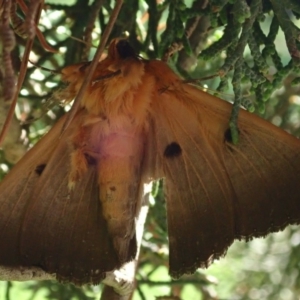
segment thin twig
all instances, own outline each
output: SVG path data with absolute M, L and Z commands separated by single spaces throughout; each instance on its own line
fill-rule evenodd
M 25 22 L 25 26 L 28 32 L 29 38 L 33 39 L 35 37 L 36 33 L 36 26 L 35 26 L 38 22 L 39 18 L 40 20 L 41 11 L 43 0 L 31 0 L 30 2 L 26 16 Z
M 12 285 L 11 281 L 7 281 L 6 285 L 5 300 L 10 300 L 10 292 Z
M 81 100 L 85 93 L 86 89 L 90 83 L 104 49 L 107 42 L 110 34 L 118 16 L 123 3 L 123 0 L 118 0 L 113 10 L 112 14 L 110 18 L 107 26 L 104 32 L 100 43 L 94 58 L 90 64 L 88 73 L 76 97 L 75 98 L 74 103 L 70 111 L 64 124 L 62 129 L 62 133 L 64 132 L 69 125 L 73 119 L 80 105 Z
M 31 21 L 32 16 L 32 12 L 30 13 L 30 17 L 28 17 L 29 13 L 29 11 L 32 11 L 31 6 L 28 10 L 28 8 L 24 2 L 23 0 L 19 0 L 18 2 L 23 13 L 27 16 L 26 19 L 26 24 L 25 21 L 22 27 L 23 27 L 27 29 L 28 24 L 32 24 L 30 25 L 34 27 L 34 29 L 31 29 L 30 32 L 34 32 L 35 30 L 35 33 L 41 45 L 45 50 L 54 53 L 55 53 L 59 52 L 50 45 L 48 43 L 44 37 L 43 33 L 40 30 L 37 25 L 40 17 L 42 5 L 40 6 L 37 17 L 36 18 L 36 23 Z M 38 3 L 39 2 L 35 2 L 34 5 L 34 10 L 36 10 L 36 6 Z M 26 38 L 28 34 L 28 30 L 26 30 Z M 42 4 L 44 2 L 43 0 Z
M 0 145 L 2 144 L 5 136 L 9 128 L 11 121 L 13 117 L 16 105 L 18 98 L 18 96 L 24 81 L 26 73 L 27 65 L 29 57 L 32 47 L 33 43 L 33 39 L 28 39 L 26 45 L 24 53 L 22 60 L 20 71 L 17 84 L 17 88 L 12 101 L 9 111 L 2 129 L 0 136 Z
M 9 102 L 13 97 L 15 90 L 15 80 L 16 82 L 11 56 L 11 52 L 14 48 L 16 43 L 14 33 L 11 29 L 9 23 L 11 7 L 12 3 L 9 1 L 4 4 L 1 19 L 2 17 L 2 21 L 0 25 L 0 36 L 3 45 L 2 50 L 2 60 L 4 76 L 2 83 L 3 92 L 4 100 Z
M 84 52 L 82 56 L 82 60 L 87 60 L 88 58 L 88 54 L 92 45 L 92 32 L 95 26 L 95 22 L 101 8 L 103 6 L 104 0 L 98 0 L 94 2 L 92 6 L 91 11 L 89 18 L 84 34 L 84 39 L 86 46 L 84 49 Z

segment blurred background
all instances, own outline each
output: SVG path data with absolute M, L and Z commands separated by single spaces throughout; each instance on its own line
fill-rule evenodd
M 167 59 L 171 67 L 186 80 L 194 79 L 200 87 L 226 100 L 237 103 L 298 137 L 300 132 L 300 69 L 299 65 L 300 53 L 300 3 L 296 0 L 194 0 L 125 0 L 109 39 L 126 34 L 131 44 L 142 57 L 149 59 Z M 184 299 L 273 300 L 300 300 L 300 227 L 290 226 L 283 231 L 247 242 L 235 242 L 230 248 L 225 258 L 215 262 L 206 270 L 199 270 L 193 275 L 188 275 L 173 281 L 168 275 L 168 248 L 165 205 L 161 182 L 154 184 L 136 277 L 136 287 L 133 300 L 154 299 Z M 65 66 L 92 59 L 116 1 L 104 0 L 45 0 L 38 27 L 45 41 L 35 38 L 24 83 L 20 93 L 12 126 L 0 151 L 0 177 L 4 176 L 23 154 L 43 136 L 62 114 L 71 108 L 60 104 L 64 84 L 57 73 L 42 68 L 58 71 Z M 52 281 L 4 282 L 0 281 L 0 300 L 87 299 L 100 299 L 102 286 L 77 287 Z M 21 5 L 30 6 L 33 1 L 12 1 L 12 7 L 9 34 L 15 38 L 15 45 L 9 57 L 1 56 L 1 89 L 4 99 L 9 93 L 5 84 L 3 66 L 9 59 L 9 67 L 15 74 L 19 69 L 27 38 L 23 25 L 27 14 Z M 2 99 L 0 103 L 0 124 L 2 126 L 10 104 Z M 3 38 L 0 44 L 4 54 L 7 47 Z M 49 52 L 50 46 L 58 52 Z

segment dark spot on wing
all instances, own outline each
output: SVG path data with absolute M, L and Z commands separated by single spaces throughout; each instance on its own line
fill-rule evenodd
M 89 155 L 90 154 L 85 153 L 84 156 L 85 154 L 85 158 L 89 166 L 90 165 L 96 165 L 97 163 L 96 159 Z
M 114 192 L 115 190 L 116 192 L 116 187 L 115 186 L 111 186 L 110 189 L 110 190 Z
M 42 164 L 38 165 L 35 169 L 35 171 L 40 177 L 43 172 L 46 166 L 46 164 Z
M 125 59 L 131 57 L 135 57 L 137 56 L 134 50 L 131 46 L 127 40 L 120 40 L 116 45 L 116 46 L 118 53 L 122 59 Z
M 181 154 L 182 150 L 180 146 L 177 142 L 173 142 L 171 143 L 166 147 L 164 152 L 164 156 L 168 158 L 179 156 Z

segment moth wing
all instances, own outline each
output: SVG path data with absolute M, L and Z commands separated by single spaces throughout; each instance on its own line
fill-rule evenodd
M 68 185 L 70 166 L 70 154 L 71 148 L 68 142 L 68 137 L 72 135 L 72 125 L 57 142 L 63 122 L 59 120 L 59 124 L 55 126 L 45 138 L 49 148 L 52 141 L 55 145 L 50 155 L 45 156 L 44 160 L 31 160 L 30 164 L 22 161 L 20 165 L 25 165 L 31 169 L 27 173 L 29 178 L 35 175 L 37 166 L 42 162 L 45 166 L 38 178 L 30 179 L 28 183 L 23 178 L 25 184 L 23 190 L 15 194 L 10 189 L 14 174 L 18 173 L 18 168 L 14 169 L 12 174 L 0 185 L 1 202 L 9 202 L 12 213 L 5 221 L 1 220 L 2 229 L 0 239 L 6 241 L 6 247 L 0 250 L 0 264 L 7 265 L 38 266 L 50 273 L 56 273 L 57 279 L 70 281 L 78 284 L 91 283 L 97 283 L 105 276 L 105 272 L 119 268 L 120 264 L 107 231 L 107 226 L 102 214 L 97 179 L 96 165 L 89 165 L 88 172 L 75 186 L 74 190 L 69 190 Z M 42 139 L 33 149 L 35 155 L 45 147 Z M 53 130 L 58 132 L 58 135 L 53 134 Z M 77 118 L 71 123 L 76 124 Z M 27 156 L 31 158 L 30 151 Z
M 203 114 L 207 116 L 205 123 L 209 124 L 209 119 L 218 119 L 219 127 L 212 125 L 211 136 L 211 142 L 219 145 L 216 152 L 228 175 L 236 197 L 234 204 L 235 210 L 235 239 L 257 237 L 282 229 L 289 224 L 300 223 L 299 199 L 300 187 L 298 183 L 298 178 L 300 174 L 300 141 L 296 138 L 263 119 L 244 110 L 240 110 L 238 125 L 240 132 L 239 144 L 233 145 L 228 139 L 228 122 L 232 108 L 230 104 L 203 92 L 186 85 L 186 94 L 194 100 L 202 94 L 202 102 L 197 111 L 201 111 L 201 106 L 207 107 Z M 200 114 L 197 120 L 201 120 Z
M 300 190 L 297 180 L 300 174 L 300 141 L 265 121 L 242 110 L 239 116 L 240 142 L 235 146 L 226 140 L 231 105 L 199 90 L 189 85 L 181 84 L 177 89 L 165 91 L 159 95 L 155 104 L 152 118 L 154 142 L 159 156 L 159 165 L 165 178 L 165 185 L 170 252 L 170 274 L 175 277 L 195 271 L 199 267 L 205 267 L 214 259 L 224 254 L 235 238 L 243 238 L 247 239 L 281 229 L 288 224 L 300 222 L 299 197 Z
M 24 213 L 31 198 L 32 192 L 40 177 L 39 173 L 48 162 L 59 142 L 60 129 L 64 121 L 65 117 L 62 117 L 46 135 L 31 149 L 24 156 L 10 172 L 5 176 L 0 185 L 0 202 L 1 206 L 0 215 L 0 239 L 6 242 L 4 247 L 0 247 L 0 263 L 2 264 L 16 266 L 20 265 L 21 261 L 18 244 L 19 242 L 19 233 Z

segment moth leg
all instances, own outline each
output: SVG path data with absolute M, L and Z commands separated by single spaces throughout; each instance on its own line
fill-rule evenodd
M 71 139 L 71 143 L 74 149 L 71 153 L 71 169 L 69 174 L 69 178 L 68 185 L 69 189 L 73 189 L 78 181 L 85 175 L 88 170 L 88 166 L 94 156 L 91 152 L 88 151 L 87 145 L 87 141 L 89 136 L 88 131 L 86 126 L 80 126 L 79 128 Z
M 78 149 L 71 153 L 71 168 L 69 178 L 68 186 L 70 190 L 74 189 L 76 182 L 78 182 L 88 170 L 88 166 L 86 158 L 82 149 Z

